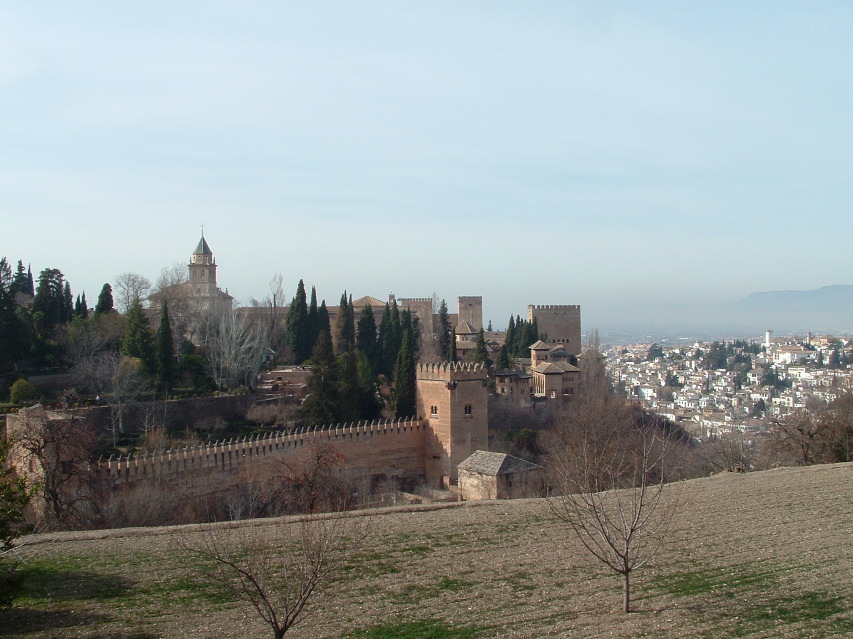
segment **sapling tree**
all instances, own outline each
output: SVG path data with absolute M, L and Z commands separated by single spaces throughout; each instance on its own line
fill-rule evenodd
M 655 425 L 633 419 L 624 401 L 611 395 L 589 393 L 578 398 L 578 403 L 570 408 L 548 445 L 552 493 L 548 500 L 552 512 L 580 541 L 593 558 L 621 576 L 623 588 L 622 611 L 631 611 L 631 574 L 654 558 L 668 534 L 675 517 L 679 501 L 680 485 L 670 483 L 674 478 L 683 444 Z

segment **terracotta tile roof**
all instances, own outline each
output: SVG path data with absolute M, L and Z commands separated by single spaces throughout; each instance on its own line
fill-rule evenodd
M 494 476 L 534 470 L 541 467 L 539 465 L 507 454 L 478 450 L 458 465 L 458 470 L 473 472 Z

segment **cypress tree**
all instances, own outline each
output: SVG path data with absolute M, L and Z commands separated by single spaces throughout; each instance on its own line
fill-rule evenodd
M 458 358 L 456 346 L 457 342 L 456 338 L 455 329 L 452 329 L 448 346 L 448 350 L 446 354 L 447 361 L 452 362 L 458 361 Z
M 501 346 L 495 365 L 498 370 L 506 370 L 511 368 L 511 363 L 508 355 L 506 343 Z
M 339 378 L 337 392 L 337 406 L 336 421 L 343 422 L 356 421 L 360 419 L 359 395 L 358 362 L 356 352 L 353 348 L 339 356 Z
M 372 420 L 381 417 L 382 406 L 382 402 L 379 396 L 377 385 L 377 379 L 372 365 L 364 353 L 357 349 L 355 351 L 357 359 L 359 404 L 359 418 L 363 420 Z
M 356 329 L 356 345 L 359 351 L 363 353 L 374 370 L 376 369 L 376 360 L 377 330 L 372 308 L 369 304 L 364 307 L 360 313 Z
M 410 331 L 406 331 L 403 336 L 402 343 L 396 362 L 394 375 L 395 405 L 395 416 L 399 418 L 413 416 L 416 412 L 416 367 L 412 344 L 412 335 Z
M 386 363 L 388 359 L 385 352 L 386 345 L 388 341 L 388 333 L 390 329 L 391 316 L 389 303 L 386 303 L 380 324 L 377 339 L 375 372 L 389 377 L 390 373 L 387 369 Z
M 129 307 L 125 319 L 125 325 L 121 341 L 121 351 L 124 355 L 141 360 L 146 370 L 150 374 L 155 372 L 155 350 L 151 331 L 148 320 L 137 296 Z
M 89 313 L 88 308 L 88 304 L 86 298 L 85 291 L 80 298 L 80 307 L 76 315 L 82 319 L 87 319 Z
M 319 312 L 317 304 L 316 288 L 312 286 L 310 301 L 308 306 L 307 323 L 308 340 L 312 352 L 320 332 L 319 319 Z
M 475 343 L 475 347 L 466 358 L 469 361 L 484 364 L 487 368 L 491 368 L 492 364 L 484 335 L 484 330 L 481 328 L 479 329 Z
M 287 319 L 287 342 L 292 352 L 295 363 L 301 363 L 307 359 L 312 351 L 309 343 L 308 310 L 306 294 L 303 280 L 300 279 L 296 293 L 291 303 Z
M 354 314 L 351 301 L 351 295 L 349 299 L 345 290 L 341 297 L 338 316 L 336 320 L 337 352 L 340 354 L 349 352 L 354 348 L 355 338 L 355 329 Z
M 60 319 L 61 323 L 66 323 L 70 322 L 74 315 L 73 298 L 70 284 L 66 281 L 63 288 L 61 312 L 60 315 Z
M 317 335 L 324 331 L 331 334 L 330 317 L 326 305 L 325 300 L 323 300 L 318 310 L 318 318 L 317 322 L 318 330 Z
M 333 425 L 337 420 L 338 380 L 338 363 L 334 355 L 330 333 L 324 329 L 319 335 L 311 357 L 311 374 L 307 381 L 309 393 L 302 405 L 301 411 L 304 419 L 310 425 Z
M 437 337 L 438 343 L 438 351 L 441 357 L 448 357 L 452 329 L 449 316 L 448 308 L 445 300 L 441 299 L 438 316 L 438 333 Z
M 394 370 L 396 360 L 402 344 L 402 334 L 400 320 L 399 310 L 395 299 L 391 306 L 388 324 L 383 337 L 382 352 L 383 350 L 383 367 L 385 372 L 390 375 Z
M 100 293 L 94 310 L 94 315 L 97 316 L 107 313 L 113 310 L 113 302 L 112 289 L 109 283 L 105 283 L 102 288 Z
M 516 327 L 514 317 L 511 315 L 508 322 L 504 344 L 506 347 L 508 352 L 508 356 L 516 357 L 517 355 L 515 351 L 516 331 Z
M 168 394 L 171 390 L 173 386 L 175 373 L 175 358 L 174 345 L 167 303 L 164 301 L 161 312 L 160 325 L 157 332 L 156 353 L 157 373 L 160 385 L 164 392 Z

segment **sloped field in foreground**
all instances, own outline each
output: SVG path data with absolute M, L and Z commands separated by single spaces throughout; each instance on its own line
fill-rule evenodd
M 370 534 L 331 597 L 319 601 L 306 621 L 291 632 L 297 637 L 450 637 L 853 637 L 853 464 L 784 469 L 744 475 L 727 474 L 685 483 L 682 495 L 686 503 L 664 549 L 651 565 L 634 574 L 635 613 L 621 614 L 619 578 L 591 561 L 576 540 L 551 517 L 547 504 L 541 500 L 469 504 L 429 510 L 393 510 L 370 516 Z M 19 552 L 27 574 L 26 592 L 10 609 L 0 612 L 0 636 L 149 639 L 156 637 L 268 637 L 272 633 L 239 602 L 213 588 L 200 561 L 187 557 L 173 529 L 137 529 L 34 537 Z M 242 523 L 269 528 L 278 522 Z

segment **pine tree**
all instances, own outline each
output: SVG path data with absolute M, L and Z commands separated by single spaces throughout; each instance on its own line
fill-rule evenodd
M 328 331 L 323 330 L 319 335 L 311 357 L 311 375 L 307 381 L 309 393 L 302 405 L 301 411 L 304 419 L 310 425 L 331 425 L 337 421 L 338 377 L 338 363 L 334 355 L 331 337 Z
M 121 342 L 121 353 L 127 356 L 139 359 L 149 374 L 155 372 L 155 352 L 152 335 L 148 320 L 138 298 L 134 298 L 129 307 L 125 319 L 125 325 Z
M 52 268 L 41 270 L 38 287 L 35 292 L 33 310 L 37 315 L 37 325 L 41 336 L 48 336 L 55 326 L 63 322 L 65 313 L 64 284 L 64 277 L 60 270 Z
M 160 385 L 164 392 L 168 394 L 171 390 L 173 386 L 175 373 L 175 354 L 169 313 L 167 303 L 164 301 L 161 312 L 160 324 L 157 334 L 156 351 L 157 373 Z
M 414 416 L 416 412 L 416 364 L 412 344 L 412 335 L 410 331 L 405 331 L 395 366 L 394 378 L 395 402 L 395 414 L 397 418 Z
M 94 315 L 97 316 L 105 314 L 113 310 L 113 302 L 112 289 L 109 283 L 105 283 L 102 288 L 100 293 L 94 310 Z
M 303 280 L 300 279 L 295 296 L 291 302 L 287 320 L 287 342 L 293 354 L 294 363 L 301 363 L 307 359 L 311 353 L 308 319 L 308 310 L 306 294 Z

